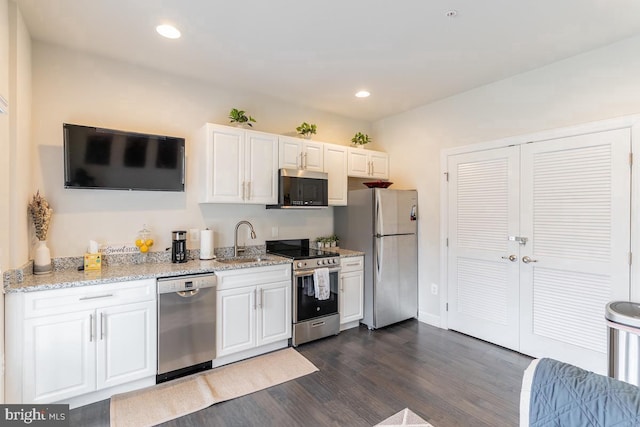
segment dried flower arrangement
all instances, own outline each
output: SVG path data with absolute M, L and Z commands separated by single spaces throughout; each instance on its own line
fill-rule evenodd
M 40 195 L 39 191 L 34 195 L 32 200 L 28 207 L 29 214 L 30 214 L 33 221 L 37 238 L 41 241 L 47 240 L 46 238 L 50 223 L 53 210 L 45 198 Z

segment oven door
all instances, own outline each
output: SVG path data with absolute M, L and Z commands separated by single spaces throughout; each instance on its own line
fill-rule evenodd
M 293 322 L 296 323 L 316 318 L 338 313 L 338 300 L 339 278 L 340 267 L 329 268 L 330 288 L 330 295 L 328 299 L 324 300 L 318 300 L 315 296 L 315 287 L 313 270 L 308 270 L 294 271 L 293 308 Z

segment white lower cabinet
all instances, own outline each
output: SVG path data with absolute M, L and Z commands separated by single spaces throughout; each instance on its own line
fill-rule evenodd
M 64 402 L 72 398 L 149 377 L 156 377 L 156 322 L 155 279 L 121 283 L 7 295 L 7 341 L 11 348 L 7 350 L 7 401 L 11 403 L 43 403 Z
M 93 323 L 91 319 L 96 311 L 92 310 L 25 320 L 24 326 L 25 336 L 23 365 L 24 375 L 24 386 L 22 399 L 23 403 L 50 403 L 94 391 L 96 387 L 96 349 L 95 342 L 89 335 Z
M 216 357 L 218 358 L 254 349 L 274 343 L 288 340 L 291 336 L 292 327 L 291 320 L 291 264 L 279 265 L 217 272 L 218 280 L 216 312 Z
M 346 329 L 357 326 L 359 322 L 363 317 L 363 301 L 364 279 L 364 260 L 362 256 L 356 257 L 347 257 L 341 258 L 340 291 L 339 301 L 340 319 L 341 329 Z

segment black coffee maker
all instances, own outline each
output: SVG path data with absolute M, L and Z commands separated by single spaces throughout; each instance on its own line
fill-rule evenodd
M 187 231 L 172 231 L 172 263 L 183 263 L 187 261 L 187 256 L 186 241 Z

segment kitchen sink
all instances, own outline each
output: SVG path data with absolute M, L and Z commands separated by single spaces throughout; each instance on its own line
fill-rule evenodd
M 263 256 L 259 256 L 257 257 L 249 257 L 229 258 L 225 258 L 217 259 L 218 262 L 225 264 L 236 264 L 253 263 L 257 263 L 271 260 L 269 257 Z

